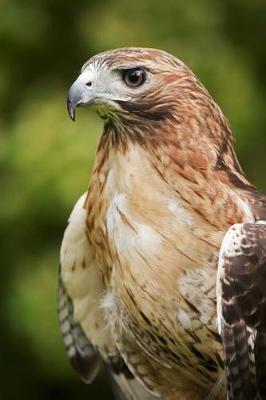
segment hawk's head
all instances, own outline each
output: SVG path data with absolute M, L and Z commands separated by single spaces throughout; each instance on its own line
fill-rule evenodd
M 223 114 L 208 92 L 188 67 L 175 57 L 163 51 L 154 49 L 129 47 L 117 49 L 104 52 L 92 57 L 82 68 L 81 73 L 70 89 L 68 99 L 68 111 L 70 116 L 74 121 L 76 107 L 94 105 L 101 117 L 106 120 L 105 131 L 112 134 L 103 137 L 115 138 L 116 143 L 123 143 L 127 140 L 137 140 L 143 143 L 164 144 L 174 143 L 181 148 L 190 148 L 195 153 L 200 151 L 200 143 L 202 147 L 202 153 L 210 152 L 223 165 L 228 154 L 232 160 L 231 141 L 231 131 Z
M 117 120 L 121 117 L 136 117 L 154 120 L 162 119 L 174 113 L 174 109 L 183 98 L 184 87 L 188 84 L 187 77 L 191 80 L 190 85 L 196 85 L 197 81 L 195 77 L 184 64 L 173 56 L 163 51 L 143 48 L 123 48 L 104 52 L 92 57 L 82 68 L 81 73 L 70 89 L 68 99 L 68 109 L 70 117 L 75 120 L 75 107 L 94 105 L 102 117 Z

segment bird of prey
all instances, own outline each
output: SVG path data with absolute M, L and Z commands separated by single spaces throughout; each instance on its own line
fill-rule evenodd
M 58 298 L 58 311 L 65 348 L 71 363 L 84 381 L 90 382 L 95 378 L 100 364 L 104 364 L 113 377 L 113 384 L 119 400 L 189 400 L 216 399 L 241 400 L 266 399 L 266 198 L 248 180 L 241 169 L 233 148 L 233 137 L 228 121 L 203 85 L 184 63 L 164 51 L 144 48 L 121 48 L 104 52 L 90 58 L 83 67 L 79 76 L 70 88 L 67 105 L 70 117 L 74 120 L 76 106 L 93 106 L 103 120 L 104 124 L 88 189 L 77 202 L 69 219 L 61 247 Z

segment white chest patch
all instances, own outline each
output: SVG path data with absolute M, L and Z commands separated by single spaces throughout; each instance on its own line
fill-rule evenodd
M 173 216 L 177 218 L 179 222 L 186 224 L 190 224 L 191 222 L 191 217 L 187 211 L 175 200 L 168 200 L 167 203 L 167 207 L 169 210 L 173 215 Z
M 120 210 L 122 213 L 126 212 L 127 206 L 127 199 L 126 194 L 120 193 L 114 196 L 112 201 L 111 202 L 106 214 L 106 223 L 108 232 L 111 233 L 115 231 L 118 226 L 119 223 L 121 223 L 121 216 L 119 213 Z
M 106 224 L 109 236 L 116 246 L 116 247 L 122 251 L 129 252 L 131 248 L 136 246 L 140 249 L 146 248 L 152 251 L 160 245 L 161 237 L 151 226 L 136 222 L 134 217 L 129 213 L 128 200 L 126 194 L 122 193 L 115 195 L 106 213 Z
M 138 233 L 137 238 L 138 244 L 152 249 L 155 246 L 159 246 L 161 242 L 161 238 L 159 234 L 151 227 L 148 225 L 137 224 L 137 229 Z

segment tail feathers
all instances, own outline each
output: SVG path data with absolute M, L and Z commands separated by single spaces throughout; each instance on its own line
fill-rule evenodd
M 120 355 L 115 355 L 117 356 L 110 357 L 106 365 L 108 371 L 111 379 L 113 391 L 117 400 L 159 400 L 160 398 L 150 393 L 143 385 L 130 371 L 124 361 Z
M 224 339 L 225 357 L 226 371 L 228 390 L 228 400 L 240 400 L 255 399 L 257 398 L 256 377 L 255 365 L 253 356 L 254 352 L 254 343 L 250 343 L 251 339 L 250 332 L 248 332 L 244 323 L 241 322 L 232 327 L 225 325 L 224 330 Z
M 148 392 L 146 388 L 134 377 L 129 379 L 123 375 L 117 376 L 112 375 L 111 380 L 112 378 L 112 384 L 113 390 L 117 400 L 159 400 L 160 398 L 155 396 Z

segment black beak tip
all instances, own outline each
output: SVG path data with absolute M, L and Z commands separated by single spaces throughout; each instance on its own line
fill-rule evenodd
M 69 98 L 67 98 L 67 109 L 69 116 L 74 123 L 75 120 L 75 106 L 73 106 L 73 104 Z

